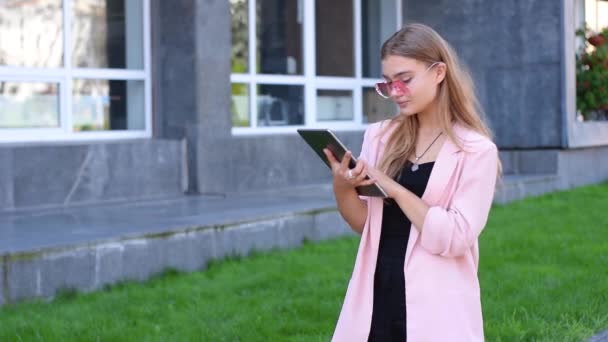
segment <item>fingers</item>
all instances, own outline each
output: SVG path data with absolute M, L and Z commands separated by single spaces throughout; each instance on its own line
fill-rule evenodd
M 325 148 L 323 151 L 331 165 L 333 170 L 334 169 L 337 168 L 340 164 L 337 160 L 333 154 L 329 149 Z
M 365 180 L 356 185 L 357 187 L 360 186 L 364 186 L 371 185 L 376 183 L 376 180 L 372 178 Z
M 354 171 L 358 168 L 355 168 L 355 170 L 353 170 L 353 174 L 356 175 L 354 179 L 353 180 L 354 183 L 359 183 L 365 180 L 365 179 L 368 175 L 365 168 L 363 167 L 359 168 L 362 170 L 358 171 Z
M 353 168 L 353 173 L 356 174 L 362 173 L 365 167 L 365 164 L 363 160 L 358 160 L 354 169 Z
M 363 160 L 359 160 L 356 167 L 352 171 L 354 177 L 351 183 L 354 186 L 363 186 L 373 184 L 377 181 L 369 174 L 367 164 Z
M 378 174 L 376 169 L 373 167 L 366 165 L 365 164 L 365 168 L 368 175 L 372 178 L 376 178 L 377 173 Z
M 348 166 L 352 156 L 352 153 L 349 151 L 347 151 L 342 159 L 341 163 L 341 167 L 343 170 L 347 170 L 349 168 Z
M 366 179 L 369 175 L 366 162 L 362 160 L 357 161 L 355 168 L 351 169 L 348 168 L 349 163 L 352 158 L 352 152 L 348 151 L 345 154 L 342 161 L 338 161 L 334 155 L 329 149 L 325 148 L 323 151 L 332 168 L 335 177 L 338 177 L 342 181 L 354 187 L 370 185 L 376 183 L 376 180 L 371 177 Z

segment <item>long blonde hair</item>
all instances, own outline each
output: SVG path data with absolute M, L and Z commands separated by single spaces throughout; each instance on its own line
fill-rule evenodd
M 399 56 L 411 58 L 429 65 L 436 62 L 443 62 L 446 66 L 446 72 L 445 79 L 438 85 L 437 106 L 441 127 L 451 140 L 462 148 L 462 144 L 456 137 L 452 129 L 452 122 L 457 122 L 491 139 L 493 135 L 485 121 L 483 112 L 475 94 L 473 82 L 469 74 L 460 63 L 456 54 L 449 44 L 433 29 L 423 24 L 415 23 L 406 26 L 391 36 L 383 45 L 381 51 L 382 61 L 389 56 Z M 408 160 L 408 156 L 414 155 L 419 125 L 417 116 L 398 115 L 391 123 L 397 125 L 388 141 L 387 148 L 379 164 L 381 170 L 391 177 L 396 177 Z M 501 166 L 499 161 L 499 176 L 501 172 Z

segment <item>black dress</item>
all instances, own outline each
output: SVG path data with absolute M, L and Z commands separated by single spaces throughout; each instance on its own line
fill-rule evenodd
M 384 202 L 380 241 L 374 279 L 374 296 L 371 328 L 368 341 L 397 341 L 401 342 L 406 341 L 406 319 L 404 265 L 405 257 L 409 236 L 411 222 L 392 198 Z M 398 182 L 417 196 L 422 197 L 427 185 L 434 163 L 430 162 L 419 165 L 419 170 L 412 172 L 410 162 L 404 167 L 399 177 Z

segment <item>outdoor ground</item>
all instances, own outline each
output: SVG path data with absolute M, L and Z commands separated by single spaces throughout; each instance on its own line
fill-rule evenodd
M 259 254 L 239 260 L 231 260 L 212 264 L 207 271 L 189 274 L 169 272 L 144 284 L 121 284 L 99 292 L 88 294 L 64 293 L 51 303 L 29 302 L 0 309 L 0 341 L 328 341 L 331 337 L 353 264 L 358 241 L 357 237 L 306 245 L 296 250 Z M 480 239 L 481 258 L 480 273 L 486 341 L 583 341 L 608 327 L 608 183 L 493 207 L 489 222 Z

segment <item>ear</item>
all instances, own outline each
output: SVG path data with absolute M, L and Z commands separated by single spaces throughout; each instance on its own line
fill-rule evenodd
M 447 66 L 445 63 L 441 62 L 435 67 L 435 73 L 434 71 L 436 85 L 437 84 L 440 84 L 445 79 L 447 70 Z

